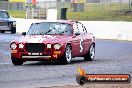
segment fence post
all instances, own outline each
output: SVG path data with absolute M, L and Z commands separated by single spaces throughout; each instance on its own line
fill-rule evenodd
M 129 12 L 131 9 L 130 10 L 131 7 L 131 0 L 129 0 Z

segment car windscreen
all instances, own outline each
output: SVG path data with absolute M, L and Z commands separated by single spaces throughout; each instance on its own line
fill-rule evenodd
M 29 29 L 28 33 L 27 34 L 33 35 L 31 34 L 39 35 L 44 34 L 45 35 L 49 35 L 50 33 L 50 35 L 54 34 L 52 35 L 57 34 L 72 35 L 73 33 L 72 26 L 70 24 L 55 22 L 45 22 L 41 23 L 36 23 L 32 24 L 30 28 Z
M 0 18 L 9 18 L 9 16 L 7 12 L 1 11 L 0 12 Z

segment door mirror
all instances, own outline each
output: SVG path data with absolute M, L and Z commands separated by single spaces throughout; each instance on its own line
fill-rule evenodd
M 76 37 L 77 36 L 81 34 L 78 32 L 75 33 Z
M 22 32 L 22 35 L 26 35 L 26 32 Z

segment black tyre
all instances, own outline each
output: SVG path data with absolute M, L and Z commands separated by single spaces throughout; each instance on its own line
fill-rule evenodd
M 13 27 L 11 30 L 11 34 L 15 34 L 16 32 L 16 27 Z
M 63 64 L 70 64 L 72 59 L 72 49 L 70 45 L 67 45 L 65 51 L 65 52 L 63 56 L 60 60 L 60 63 Z
M 23 61 L 13 57 L 12 55 L 11 57 L 12 63 L 15 65 L 22 65 L 23 63 Z
M 78 76 L 77 74 L 76 79 L 77 83 L 80 85 L 84 85 L 86 82 L 87 81 L 85 77 L 83 76 Z
M 89 49 L 88 53 L 84 56 L 84 60 L 87 61 L 93 61 L 95 56 L 95 44 L 92 44 Z
M 5 33 L 5 30 L 1 30 L 1 33 Z

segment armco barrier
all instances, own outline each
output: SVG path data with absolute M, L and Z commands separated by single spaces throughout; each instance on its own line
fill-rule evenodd
M 106 39 L 112 39 L 123 40 L 127 40 L 132 41 L 132 22 L 128 22 L 114 21 L 79 21 L 85 25 L 88 31 L 88 32 L 92 33 L 97 37 L 95 38 Z M 37 22 L 43 22 L 46 20 L 42 20 L 28 19 L 24 19 L 14 18 L 16 21 L 17 27 L 16 25 L 17 29 L 17 33 L 21 33 L 28 30 L 31 24 Z
M 88 32 L 92 33 L 97 37 L 95 38 L 108 39 L 112 39 L 123 40 L 127 40 L 132 41 L 132 22 L 128 22 L 114 21 L 81 21 L 86 27 L 88 31 Z
M 42 20 L 30 19 L 26 19 L 14 18 L 14 19 L 16 22 L 16 32 L 18 33 L 27 32 L 29 28 L 32 23 L 40 22 L 44 21 Z

